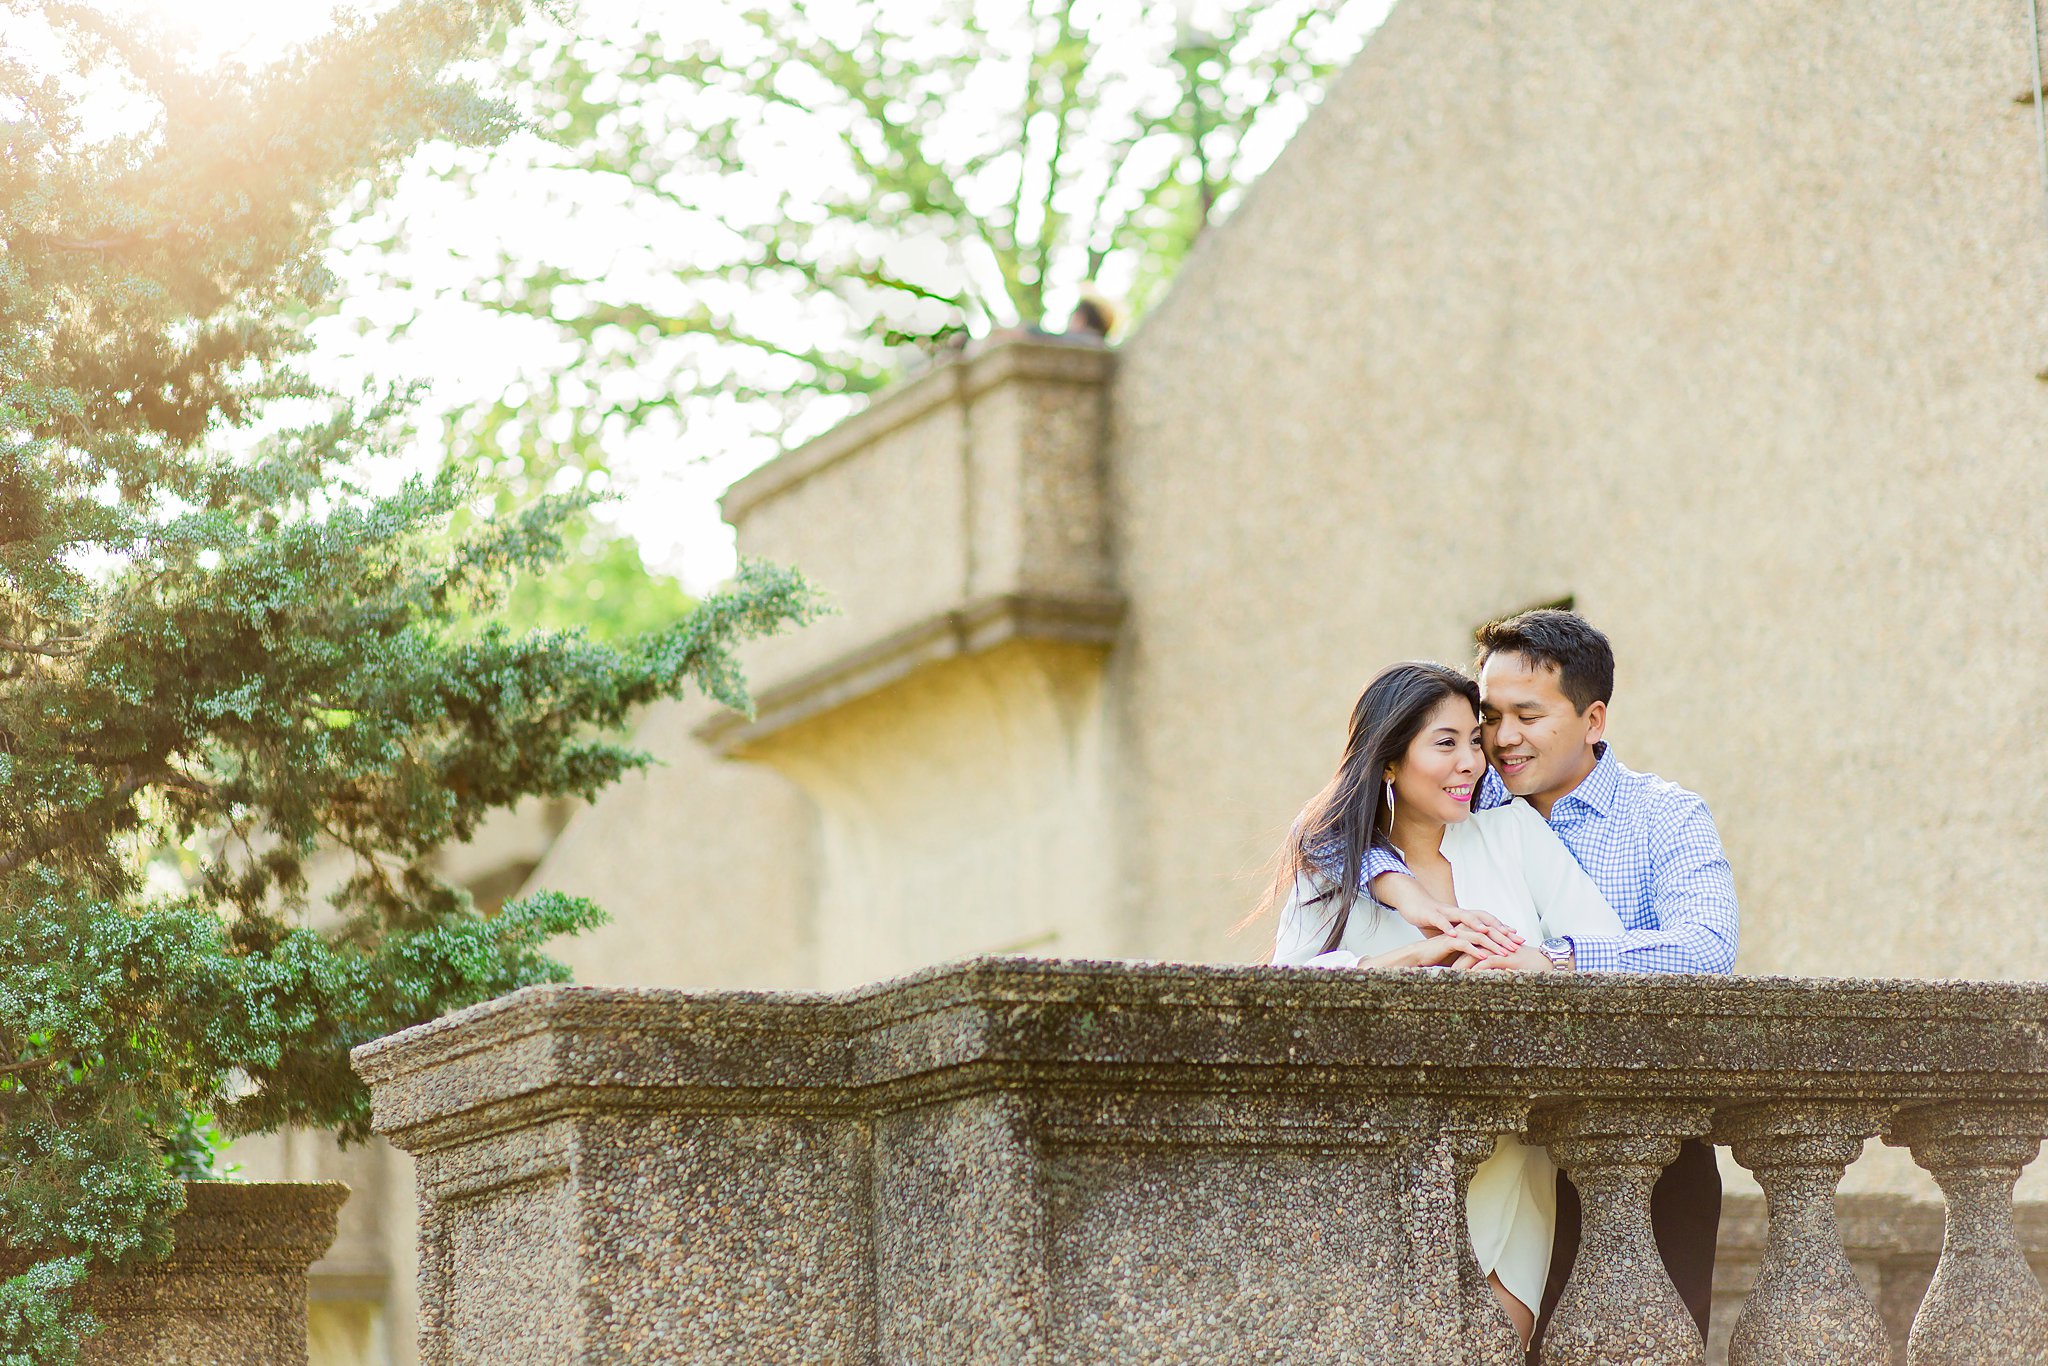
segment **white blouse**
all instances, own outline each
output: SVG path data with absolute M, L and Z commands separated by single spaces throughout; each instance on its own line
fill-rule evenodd
M 1488 911 L 1521 932 L 1533 944 L 1564 935 L 1609 936 L 1622 934 L 1621 921 L 1545 820 L 1519 798 L 1503 806 L 1473 812 L 1466 820 L 1446 826 L 1441 849 L 1452 868 L 1456 904 Z M 1321 951 L 1337 913 L 1333 901 L 1309 902 L 1329 885 L 1304 874 L 1280 916 L 1274 963 L 1346 967 L 1424 937 L 1393 910 L 1379 906 L 1365 892 L 1355 904 L 1337 949 L 1326 956 Z
M 1567 934 L 1610 936 L 1622 933 L 1620 919 L 1540 814 L 1520 799 L 1447 826 L 1440 849 L 1451 865 L 1457 905 L 1489 911 L 1522 933 L 1532 945 Z M 1503 1135 L 1493 1155 L 1475 1172 L 1467 1197 L 1468 1224 L 1479 1265 L 1535 1313 L 1547 1278 L 1555 1220 L 1555 1169 L 1544 1150 Z M 1304 874 L 1280 917 L 1273 962 L 1344 968 L 1424 937 L 1397 913 L 1362 894 L 1353 907 L 1337 949 L 1322 952 L 1337 913 L 1333 902 L 1308 903 L 1330 884 Z

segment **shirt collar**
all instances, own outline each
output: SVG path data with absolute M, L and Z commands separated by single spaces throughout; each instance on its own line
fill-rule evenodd
M 1572 791 L 1553 804 L 1553 816 L 1557 807 L 1575 800 L 1599 815 L 1607 815 L 1613 803 L 1618 783 L 1618 762 L 1613 759 L 1608 744 L 1604 740 L 1595 743 L 1596 763 L 1592 769 Z

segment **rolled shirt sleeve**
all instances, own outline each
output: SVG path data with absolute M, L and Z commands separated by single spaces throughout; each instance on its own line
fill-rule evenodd
M 1733 969 L 1738 941 L 1738 912 L 1732 873 L 1706 802 L 1694 794 L 1676 788 L 1649 824 L 1649 925 L 1612 936 L 1562 935 L 1572 946 L 1575 968 L 1581 971 L 1728 973 Z

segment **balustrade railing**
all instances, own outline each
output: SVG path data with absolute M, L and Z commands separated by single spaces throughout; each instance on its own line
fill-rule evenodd
M 381 1130 L 420 1159 L 424 1363 L 648 1360 L 985 1363 L 1368 1362 L 1510 1366 L 1521 1354 L 1464 1236 L 1465 1186 L 1501 1133 L 1544 1143 L 1582 1195 L 1582 1249 L 1541 1351 L 1549 1366 L 1703 1363 L 1706 1351 L 1656 1252 L 1648 1217 L 1650 1187 L 1686 1138 L 1709 1137 L 1755 1175 L 1768 1203 L 1768 1246 L 1728 1348 L 1732 1366 L 1887 1363 L 1887 1330 L 1845 1256 L 1833 1199 L 1844 1170 L 1873 1136 L 1907 1149 L 1944 1192 L 1947 1232 L 1933 1281 L 1913 1323 L 1906 1366 L 2048 1361 L 2048 1302 L 2013 1229 L 2013 1185 L 2048 1133 L 2048 988 L 2016 984 L 1496 975 L 979 960 L 842 995 L 697 994 L 588 988 L 537 988 L 357 1050 Z

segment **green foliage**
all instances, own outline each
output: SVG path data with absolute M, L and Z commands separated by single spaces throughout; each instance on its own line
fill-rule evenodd
M 403 0 L 263 70 L 186 69 L 151 35 L 73 4 L 0 0 L 0 489 L 0 1163 L 0 1241 L 37 1261 L 0 1286 L 0 1362 L 69 1363 L 90 1326 L 68 1294 L 90 1270 L 165 1255 L 184 1173 L 202 1163 L 201 1113 L 232 1133 L 303 1123 L 365 1133 L 368 1098 L 346 1063 L 350 1046 L 524 985 L 562 979 L 544 944 L 600 919 L 588 903 L 542 894 L 486 917 L 431 871 L 434 854 L 521 798 L 590 795 L 647 759 L 612 738 L 641 704 L 695 687 L 744 708 L 733 644 L 806 618 L 816 604 L 793 572 L 746 564 L 729 587 L 639 636 L 512 630 L 488 618 L 514 583 L 557 558 L 592 497 L 584 488 L 504 506 L 465 468 L 394 477 L 417 452 L 408 390 L 345 401 L 320 394 L 292 366 L 333 283 L 322 257 L 343 205 L 388 182 L 395 162 L 429 138 L 486 145 L 513 126 L 506 106 L 448 71 L 519 10 L 510 0 Z M 193 875 L 185 891 L 152 890 L 145 870 L 163 850 L 178 851 Z M 121 93 L 128 123 L 87 120 L 82 99 Z M 315 857 L 348 868 L 330 902 L 312 896 Z
M 634 540 L 587 527 L 560 563 L 545 574 L 522 574 L 515 582 L 496 618 L 513 630 L 582 630 L 598 641 L 615 642 L 665 628 L 691 611 L 694 602 L 674 577 L 648 569 Z
M 1169 5 L 1093 6 L 1074 0 L 859 0 L 829 6 L 800 0 L 703 0 L 678 24 L 650 18 L 625 34 L 541 29 L 513 54 L 536 74 L 533 119 L 558 145 L 547 175 L 566 202 L 607 205 L 606 217 L 647 227 L 639 241 L 578 260 L 516 245 L 488 270 L 487 305 L 558 326 L 579 359 L 554 377 L 556 406 L 598 421 L 745 415 L 762 434 L 783 436 L 813 410 L 835 414 L 957 342 L 1002 326 L 1061 326 L 1057 309 L 1090 283 L 1113 279 L 1140 309 L 1168 280 L 1207 219 L 1206 194 L 1226 207 L 1359 41 L 1339 19 L 1345 0 L 1245 0 L 1219 13 L 1209 34 L 1177 34 Z
M 520 571 L 492 618 L 514 631 L 581 629 L 598 641 L 616 642 L 673 625 L 694 606 L 675 577 L 648 569 L 633 541 L 580 514 L 562 525 L 563 553 L 540 571 Z M 489 514 L 504 517 L 554 490 L 599 498 L 611 483 L 605 430 L 588 416 L 564 413 L 532 403 L 501 400 L 443 420 L 443 445 L 450 451 L 469 453 L 481 485 L 489 490 Z M 475 514 L 463 513 L 454 524 L 464 529 Z
M 221 1129 L 215 1116 L 208 1112 L 181 1112 L 175 1127 L 162 1136 L 162 1158 L 168 1175 L 182 1181 L 229 1179 L 241 1169 L 235 1162 L 223 1165 L 221 1160 L 232 1140 Z
M 50 1366 L 54 1363 L 69 1363 L 77 1360 L 76 1346 L 98 1328 L 92 1316 L 74 1308 L 71 1293 L 86 1279 L 87 1259 L 81 1255 L 42 1260 L 23 1273 L 0 1283 L 0 1356 L 0 1366 Z

